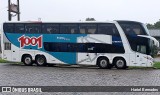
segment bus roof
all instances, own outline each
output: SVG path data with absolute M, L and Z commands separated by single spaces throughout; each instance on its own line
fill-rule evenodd
M 77 21 L 73 22 L 75 21 L 71 21 L 69 22 L 70 21 L 62 22 L 63 21 L 55 22 L 49 22 L 35 21 L 19 21 L 15 22 L 10 21 L 6 22 L 3 23 L 114 23 L 114 21 Z
M 6 23 L 111 23 L 120 22 L 124 22 L 137 23 L 142 23 L 137 21 L 121 20 L 115 20 L 113 21 L 77 21 L 73 22 L 75 21 L 71 21 L 61 22 L 63 21 L 55 22 L 49 22 L 35 21 L 23 21 L 11 22 L 13 21 L 3 22 Z

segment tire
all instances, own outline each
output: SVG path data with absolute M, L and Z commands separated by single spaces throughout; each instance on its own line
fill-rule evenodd
M 98 67 L 102 69 L 110 69 L 111 67 L 110 63 L 109 65 L 109 60 L 106 58 L 99 58 L 97 62 Z
M 38 66 L 46 66 L 46 60 L 45 56 L 41 55 L 38 55 L 35 60 L 35 62 L 37 65 Z
M 22 61 L 24 64 L 24 65 L 28 66 L 32 66 L 33 64 L 32 57 L 29 55 L 25 55 L 22 60 Z
M 114 62 L 115 67 L 118 69 L 126 69 L 127 68 L 126 63 L 126 61 L 122 58 L 116 58 Z

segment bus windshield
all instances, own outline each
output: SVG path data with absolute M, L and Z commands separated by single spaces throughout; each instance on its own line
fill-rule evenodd
M 150 49 L 149 42 L 150 41 L 149 38 L 141 37 L 140 35 L 150 36 L 149 35 L 149 33 L 145 30 L 147 30 L 142 23 L 137 22 L 125 21 L 118 21 L 119 24 L 123 30 L 128 40 L 132 50 L 136 52 L 142 53 L 145 54 L 150 55 L 151 51 Z
M 144 28 L 147 34 L 150 35 L 149 30 L 148 30 L 146 25 L 144 24 L 141 25 L 144 27 Z
M 124 21 L 118 21 L 118 22 L 122 28 L 125 34 L 128 35 L 132 36 L 137 35 L 147 35 L 149 34 L 145 31 L 147 30 L 145 29 L 143 24 L 138 22 L 134 22 Z

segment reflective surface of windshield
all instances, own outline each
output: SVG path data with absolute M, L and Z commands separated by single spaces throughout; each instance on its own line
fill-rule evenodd
M 147 35 L 149 34 L 145 31 L 147 30 L 145 29 L 143 24 L 138 22 L 134 22 L 124 21 L 120 21 L 117 23 L 119 23 L 123 30 L 126 35 L 133 35 L 131 36 L 138 35 Z
M 149 38 L 138 36 L 141 35 L 147 35 L 147 36 L 149 35 L 146 30 L 143 24 L 138 22 L 130 21 L 118 21 L 119 24 L 123 30 L 127 38 L 131 48 L 133 51 L 145 54 L 150 55 L 151 51 L 149 44 L 150 46 L 150 40 Z

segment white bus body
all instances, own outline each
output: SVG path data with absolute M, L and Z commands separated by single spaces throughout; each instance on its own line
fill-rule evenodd
M 153 59 L 152 57 L 153 47 L 159 47 L 159 44 L 157 40 L 149 35 L 146 31 L 147 31 L 143 24 L 138 22 L 130 21 L 114 21 L 110 22 L 69 22 L 39 23 L 8 22 L 3 24 L 3 30 L 1 35 L 2 59 L 15 62 L 22 62 L 26 65 L 31 65 L 35 62 L 38 66 L 49 64 L 61 64 L 76 65 L 74 64 L 81 65 L 97 65 L 101 68 L 110 68 L 114 66 L 119 69 L 124 69 L 128 66 L 132 66 L 153 67 Z M 127 33 L 130 29 L 134 30 L 136 35 L 133 35 L 132 32 Z

